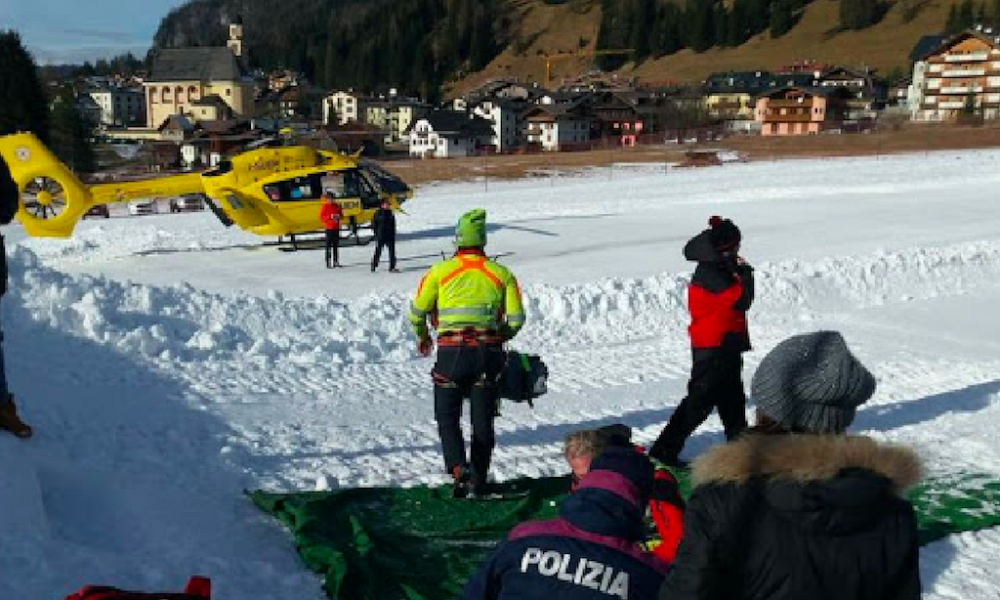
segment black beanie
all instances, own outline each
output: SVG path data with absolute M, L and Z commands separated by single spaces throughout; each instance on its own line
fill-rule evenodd
M 713 247 L 720 251 L 726 251 L 732 249 L 741 242 L 741 233 L 738 227 L 729 219 L 724 219 L 718 216 L 712 216 L 709 220 L 709 224 L 711 228 L 709 231 L 709 238 Z

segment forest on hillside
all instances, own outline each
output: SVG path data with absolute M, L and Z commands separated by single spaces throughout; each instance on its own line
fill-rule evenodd
M 506 45 L 510 21 L 507 0 L 290 0 L 280 3 L 263 0 L 196 0 L 173 11 L 164 18 L 154 39 L 154 48 L 214 45 L 224 45 L 228 34 L 227 23 L 241 18 L 252 64 L 263 69 L 289 68 L 302 72 L 312 81 L 324 87 L 376 90 L 392 87 L 433 100 L 444 82 L 455 76 L 483 69 Z
M 518 17 L 531 11 L 515 10 L 515 0 L 287 0 L 278 4 L 265 0 L 193 0 L 165 16 L 154 39 L 154 48 L 212 45 L 224 45 L 229 21 L 242 19 L 252 64 L 263 69 L 289 68 L 303 73 L 312 81 L 325 88 L 351 88 L 376 92 L 391 87 L 433 101 L 439 98 L 442 84 L 481 70 L 508 46 L 525 53 L 524 40 L 517 39 Z M 638 63 L 689 48 L 699 53 L 713 47 L 737 47 L 760 33 L 777 39 L 793 29 L 810 0 L 539 0 L 548 4 L 580 3 L 580 9 L 601 8 L 601 22 L 596 45 L 598 49 L 632 49 L 631 55 L 600 56 L 597 63 L 604 69 L 614 69 L 629 61 Z M 881 21 L 891 5 L 885 0 L 839 0 L 839 23 L 831 24 L 832 32 L 865 29 Z M 976 23 L 1000 25 L 1000 0 L 963 0 L 954 4 L 942 30 L 955 33 Z M 928 0 L 899 0 L 903 19 L 912 19 L 928 4 Z M 517 0 L 522 9 L 531 3 Z

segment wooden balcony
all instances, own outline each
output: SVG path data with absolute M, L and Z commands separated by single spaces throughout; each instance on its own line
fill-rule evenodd
M 811 108 L 812 104 L 812 98 L 805 98 L 802 100 L 785 100 L 769 99 L 767 102 L 767 107 L 772 109 L 789 108 Z
M 779 114 L 770 114 L 765 116 L 764 123 L 791 123 L 812 122 L 813 120 L 811 114 L 787 114 L 783 115 Z

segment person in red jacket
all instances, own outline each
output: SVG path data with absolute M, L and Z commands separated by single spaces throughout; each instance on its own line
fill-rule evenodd
M 648 501 L 648 509 L 660 542 L 650 550 L 654 556 L 667 565 L 673 564 L 683 531 L 685 503 L 681 496 L 676 478 L 665 468 L 656 468 L 654 472 L 654 482 Z M 610 447 L 632 448 L 643 454 L 645 450 L 631 442 L 631 428 L 622 424 L 613 424 L 593 430 L 581 430 L 572 432 L 565 437 L 564 456 L 571 469 L 571 492 L 575 492 L 582 478 L 590 471 L 593 460 Z
M 341 207 L 336 202 L 333 194 L 328 191 L 323 193 L 322 197 L 324 201 L 320 214 L 320 219 L 323 225 L 325 232 L 325 256 L 327 268 L 340 267 L 339 258 L 339 240 L 340 226 L 343 215 Z
M 676 409 L 650 451 L 650 457 L 669 465 L 680 465 L 679 455 L 687 439 L 705 420 L 713 409 L 717 409 L 723 424 L 727 440 L 733 440 L 747 428 L 745 411 L 746 401 L 742 379 L 742 353 L 750 349 L 746 312 L 750 308 L 754 294 L 753 269 L 739 255 L 741 232 L 731 220 L 715 216 L 709 220 L 710 227 L 691 239 L 684 248 L 684 257 L 698 263 L 688 289 L 688 302 L 691 321 L 689 328 L 693 361 L 687 395 Z

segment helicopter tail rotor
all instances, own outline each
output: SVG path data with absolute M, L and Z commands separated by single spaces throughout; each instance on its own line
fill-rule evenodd
M 69 237 L 77 223 L 89 206 L 91 198 L 88 188 L 31 133 L 22 133 L 0 137 L 0 155 L 7 165 L 12 178 L 17 185 L 20 205 L 17 215 L 29 234 L 34 236 Z

